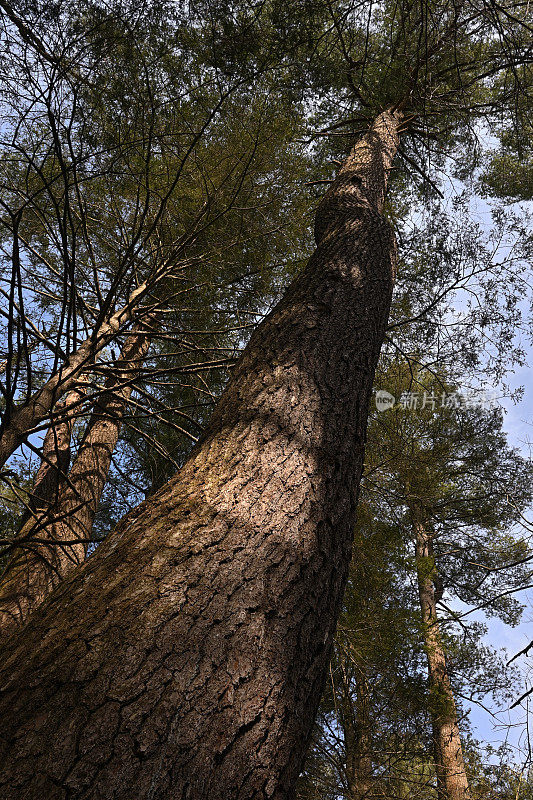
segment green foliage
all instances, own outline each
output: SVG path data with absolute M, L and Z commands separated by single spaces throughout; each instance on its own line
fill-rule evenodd
M 31 478 L 31 470 L 27 469 L 29 465 L 19 462 L 14 464 L 0 487 L 0 537 L 2 544 L 0 551 L 0 576 L 9 558 L 11 541 L 19 530 L 20 522 L 27 509 L 27 504 L 32 485 Z
M 500 132 L 499 148 L 489 151 L 486 158 L 486 168 L 480 179 L 481 188 L 489 194 L 508 199 L 529 201 L 533 199 L 533 130 L 530 120 L 524 119 L 520 126 L 514 125 L 503 127 Z
M 483 408 L 467 396 L 461 397 L 461 388 L 447 380 L 446 375 L 437 371 L 431 373 L 414 362 L 407 363 L 395 358 L 380 374 L 377 386 L 385 388 L 399 400 L 392 409 L 380 415 L 375 414 L 371 422 L 369 457 L 370 481 L 374 491 L 385 492 L 406 509 L 414 500 L 422 504 L 431 526 L 439 574 L 444 590 L 454 593 L 461 601 L 474 605 L 483 604 L 492 596 L 495 603 L 486 605 L 488 613 L 498 612 L 510 623 L 515 622 L 518 609 L 509 596 L 496 597 L 510 588 L 516 588 L 527 583 L 529 572 L 523 564 L 529 553 L 525 541 L 512 535 L 509 527 L 520 520 L 520 513 L 531 500 L 531 465 L 515 450 L 509 447 L 502 427 L 503 417 L 499 408 Z M 409 408 L 414 399 L 418 402 L 418 408 Z M 502 564 L 516 564 L 505 569 L 501 569 Z

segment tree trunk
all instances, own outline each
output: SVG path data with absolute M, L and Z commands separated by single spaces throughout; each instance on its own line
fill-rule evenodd
M 34 479 L 32 492 L 29 502 L 31 510 L 35 512 L 47 510 L 57 502 L 60 489 L 68 474 L 71 456 L 71 435 L 74 416 L 73 412 L 80 404 L 83 394 L 82 389 L 75 389 L 66 395 L 64 400 L 57 409 L 56 419 L 48 429 L 43 442 L 41 462 Z
M 450 682 L 438 623 L 434 582 L 436 570 L 431 537 L 422 512 L 418 508 L 413 514 L 415 541 L 415 553 L 423 628 L 428 666 L 432 723 L 433 742 L 439 800 L 470 800 L 471 796 L 466 772 L 454 698 Z
M 132 390 L 132 381 L 148 348 L 148 337 L 144 334 L 132 334 L 125 344 L 114 375 L 106 381 L 105 390 L 97 399 L 78 452 L 66 481 L 68 462 L 66 452 L 70 447 L 71 419 L 48 430 L 42 453 L 47 455 L 53 444 L 55 459 L 64 461 L 62 474 L 51 459 L 43 460 L 36 477 L 34 497 L 42 498 L 40 512 L 26 521 L 19 534 L 20 543 L 6 569 L 0 584 L 0 633 L 3 637 L 20 627 L 58 583 L 76 566 L 84 561 L 90 540 L 94 519 L 107 478 L 114 449 L 118 440 L 124 410 Z M 72 392 L 66 398 L 79 397 L 78 392 Z
M 3 415 L 0 426 L 0 468 L 4 464 L 39 424 L 49 416 L 56 403 L 80 381 L 80 377 L 95 360 L 104 347 L 114 340 L 121 329 L 132 317 L 135 310 L 148 288 L 146 284 L 142 284 L 131 293 L 128 303 L 113 314 L 108 321 L 102 322 L 90 337 L 86 339 L 49 380 L 26 401 L 22 404 L 6 410 Z
M 356 696 L 354 705 L 349 694 L 350 690 L 349 684 L 343 687 L 344 698 L 342 720 L 346 757 L 347 783 L 347 797 L 351 800 L 368 800 L 372 797 L 373 781 L 373 775 L 371 749 L 369 691 L 368 678 L 362 665 L 357 665 L 356 682 Z
M 6 800 L 104 800 L 235 800 L 286 799 L 292 796 L 322 691 L 349 563 L 371 388 L 390 306 L 395 260 L 394 234 L 381 214 L 388 174 L 398 145 L 401 114 L 386 111 L 356 146 L 317 209 L 316 223 L 317 250 L 278 305 L 255 330 L 214 413 L 206 433 L 178 474 L 125 518 L 85 564 L 62 583 L 5 648 L 2 663 L 2 797 Z
M 18 543 L 3 572 L 0 583 L 0 632 L 2 636 L 22 621 L 33 606 L 32 599 L 43 592 L 49 581 L 45 575 L 49 570 L 49 554 L 46 547 L 32 540 L 45 521 L 59 500 L 61 490 L 67 478 L 71 455 L 71 435 L 75 409 L 80 404 L 82 389 L 75 389 L 67 394 L 63 402 L 59 404 L 43 441 L 41 462 L 36 474 L 28 505 L 30 510 L 23 518 L 17 537 Z

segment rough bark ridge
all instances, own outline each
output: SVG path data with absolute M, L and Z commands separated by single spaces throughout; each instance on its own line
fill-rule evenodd
M 398 144 L 401 115 L 387 110 L 357 145 L 318 207 L 316 222 L 317 249 L 278 305 L 254 332 L 201 442 L 175 478 L 121 522 L 91 558 L 60 585 L 4 650 L 0 675 L 2 727 L 0 753 L 4 766 L 0 784 L 3 800 L 133 800 L 285 800 L 292 795 L 324 683 L 332 641 L 347 574 L 371 387 L 390 305 L 395 261 L 394 235 L 380 213 L 388 174 Z
M 421 511 L 413 511 L 419 593 L 428 667 L 430 691 L 432 702 L 431 710 L 434 752 L 439 800 L 471 800 L 471 796 L 466 772 L 454 698 L 450 682 L 438 623 L 434 583 L 435 567 L 431 537 Z
M 125 407 L 131 393 L 133 380 L 148 347 L 147 335 L 138 333 L 130 336 L 125 344 L 113 376 L 106 380 L 105 390 L 97 399 L 78 452 L 66 479 L 70 457 L 70 442 L 72 418 L 50 429 L 45 438 L 43 452 L 47 457 L 42 463 L 35 480 L 34 498 L 40 502 L 34 517 L 26 521 L 19 534 L 22 544 L 15 552 L 5 571 L 0 584 L 0 635 L 5 636 L 18 628 L 68 573 L 85 559 L 94 519 L 107 478 L 113 452 L 117 443 Z M 66 402 L 78 402 L 78 392 L 70 392 Z M 59 460 L 63 464 L 59 472 Z

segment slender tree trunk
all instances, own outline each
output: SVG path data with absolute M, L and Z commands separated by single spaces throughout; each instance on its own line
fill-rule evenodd
M 445 777 L 445 771 L 443 759 L 440 746 L 440 740 L 441 736 L 440 731 L 440 725 L 435 715 L 434 714 L 431 725 L 433 758 L 435 766 L 435 772 L 437 787 L 437 796 L 438 800 L 447 800 L 448 796 L 447 793 Z
M 57 421 L 52 422 L 46 434 L 43 442 L 41 463 L 35 476 L 29 504 L 32 511 L 45 511 L 57 502 L 60 489 L 68 474 L 71 456 L 71 434 L 74 415 L 72 412 L 80 403 L 83 393 L 81 389 L 74 389 L 66 395 L 64 400 L 56 411 L 58 412 Z
M 437 778 L 437 787 L 439 800 L 470 800 L 471 796 L 466 772 L 454 698 L 446 664 L 445 652 L 442 643 L 437 614 L 434 580 L 436 570 L 431 535 L 420 508 L 413 512 L 415 540 L 415 553 L 421 609 L 429 676 L 434 754 Z
M 23 404 L 10 408 L 3 414 L 0 426 L 0 468 L 4 465 L 9 458 L 27 438 L 30 433 L 44 420 L 49 416 L 52 409 L 63 396 L 79 383 L 81 376 L 96 359 L 97 355 L 114 339 L 127 322 L 131 320 L 134 311 L 147 290 L 147 284 L 142 284 L 132 292 L 126 305 L 112 315 L 109 320 L 102 322 L 92 336 L 83 342 L 79 347 L 50 379 Z
M 288 799 L 293 794 L 324 683 L 348 568 L 372 381 L 389 312 L 395 264 L 394 235 L 381 213 L 389 170 L 398 146 L 401 114 L 385 111 L 357 145 L 318 207 L 316 219 L 317 250 L 280 302 L 252 335 L 203 438 L 177 475 L 124 519 L 85 564 L 64 581 L 6 647 L 1 657 L 1 792 L 4 800 L 111 800 L 237 800 Z
M 371 749 L 370 705 L 368 678 L 363 667 L 358 664 L 356 679 L 356 696 L 354 705 L 349 694 L 350 686 L 343 687 L 344 694 L 349 693 L 344 697 L 343 714 L 343 727 L 346 755 L 346 760 L 348 791 L 347 796 L 352 800 L 368 800 L 372 797 L 373 781 Z
M 23 625 L 28 617 L 68 573 L 85 559 L 95 516 L 107 478 L 114 449 L 118 440 L 124 410 L 132 389 L 132 382 L 148 347 L 148 336 L 137 333 L 128 338 L 113 376 L 106 380 L 105 390 L 97 399 L 76 457 L 66 480 L 70 447 L 71 419 L 50 428 L 45 439 L 43 450 L 44 459 L 37 474 L 33 496 L 41 503 L 40 512 L 26 521 L 19 534 L 20 543 L 6 569 L 0 584 L 0 633 L 3 637 Z M 78 392 L 71 392 L 66 400 L 78 400 Z M 58 471 L 61 460 L 62 472 Z
M 23 518 L 17 537 L 18 543 L 3 572 L 0 582 L 0 635 L 17 626 L 27 615 L 33 606 L 33 597 L 42 595 L 49 583 L 46 573 L 51 569 L 48 550 L 45 545 L 35 542 L 35 531 L 40 530 L 59 500 L 61 490 L 67 479 L 71 455 L 71 435 L 74 416 L 82 394 L 81 389 L 74 389 L 66 395 L 63 402 L 58 405 L 53 421 L 48 429 L 43 442 L 41 463 L 37 471 L 28 505 L 30 510 Z

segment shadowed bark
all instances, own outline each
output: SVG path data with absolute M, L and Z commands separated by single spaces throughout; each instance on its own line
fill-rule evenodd
M 0 633 L 3 637 L 19 627 L 52 590 L 71 570 L 85 559 L 95 516 L 107 478 L 113 452 L 117 443 L 125 407 L 132 390 L 132 382 L 148 349 L 148 336 L 136 333 L 130 336 L 126 342 L 113 376 L 106 380 L 104 392 L 98 396 L 77 454 L 67 478 L 70 449 L 72 418 L 50 428 L 44 441 L 43 460 L 36 476 L 33 498 L 36 514 L 24 523 L 18 537 L 21 542 L 4 572 L 0 586 Z M 67 397 L 66 404 L 78 402 L 79 392 L 71 392 Z
M 288 799 L 292 795 L 322 691 L 348 569 L 371 388 L 389 311 L 395 264 L 394 235 L 381 213 L 388 174 L 398 146 L 401 115 L 387 110 L 358 143 L 316 210 L 316 251 L 281 301 L 253 333 L 205 434 L 177 475 L 123 520 L 90 559 L 61 584 L 2 652 L 0 756 L 4 764 L 0 785 L 4 800 L 133 800 L 235 800 Z
M 415 539 L 415 553 L 425 646 L 428 666 L 431 705 L 433 745 L 437 779 L 437 788 L 439 800 L 471 800 L 471 796 L 466 772 L 454 698 L 446 664 L 445 652 L 442 644 L 437 615 L 436 596 L 434 581 L 436 568 L 434 559 L 431 535 L 420 509 L 412 510 Z

